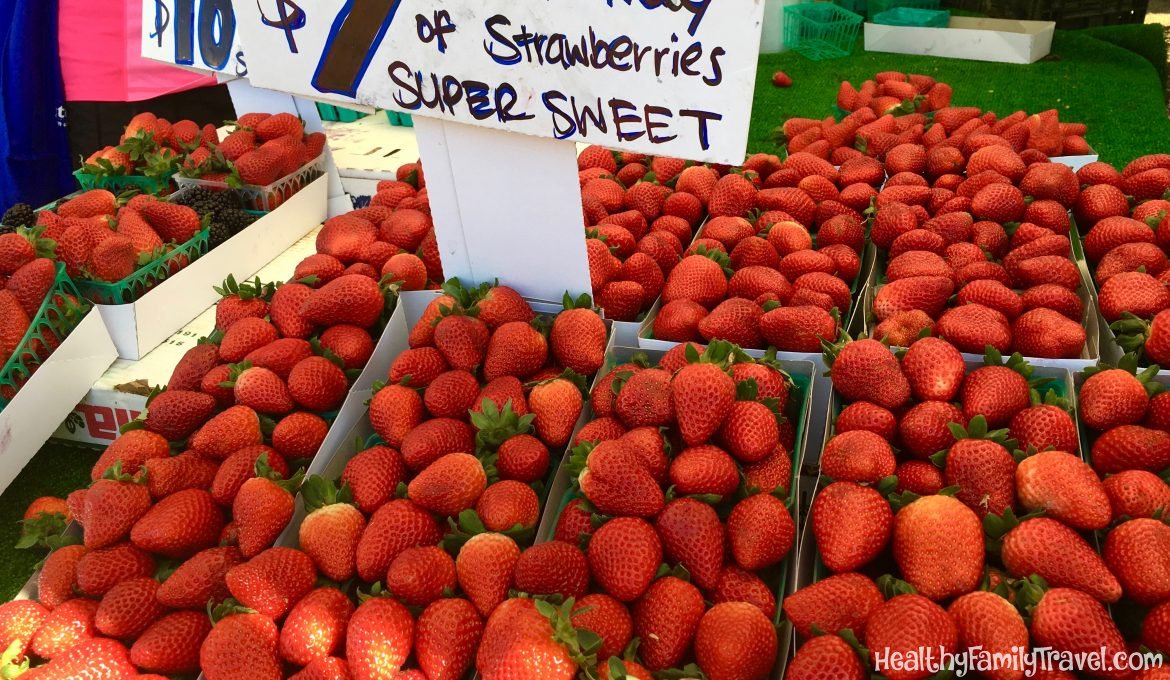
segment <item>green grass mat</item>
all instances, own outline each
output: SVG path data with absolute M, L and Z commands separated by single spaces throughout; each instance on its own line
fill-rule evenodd
M 953 104 L 976 106 L 1005 115 L 1020 108 L 1031 113 L 1056 107 L 1063 121 L 1087 123 L 1087 139 L 1103 159 L 1119 166 L 1143 154 L 1165 151 L 1170 132 L 1160 75 L 1146 56 L 1082 32 L 1057 30 L 1049 58 L 1027 66 L 863 51 L 860 42 L 853 56 L 816 63 L 792 52 L 760 56 L 748 152 L 779 152 L 772 138 L 773 130 L 789 117 L 824 118 L 832 113 L 839 82 L 849 80 L 856 85 L 880 71 L 891 70 L 928 74 L 954 87 Z M 1154 54 L 1150 40 L 1161 41 L 1161 32 L 1131 26 L 1126 43 L 1143 45 L 1143 54 Z M 771 75 L 783 69 L 794 81 L 791 88 L 783 89 L 771 86 Z M 1121 43 L 1126 28 L 1110 27 L 1111 38 Z
M 0 602 L 10 600 L 23 586 L 33 572 L 35 565 L 47 554 L 43 549 L 17 550 L 13 548 L 20 535 L 20 520 L 27 506 L 35 499 L 42 496 L 64 497 L 73 490 L 87 486 L 90 481 L 90 472 L 100 453 L 97 449 L 50 442 L 37 453 L 0 497 Z

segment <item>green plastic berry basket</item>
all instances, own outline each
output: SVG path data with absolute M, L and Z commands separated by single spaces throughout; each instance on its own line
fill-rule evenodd
M 790 49 L 814 61 L 818 61 L 849 56 L 854 50 L 863 16 L 833 4 L 817 2 L 807 4 L 791 5 L 784 8 L 784 44 Z
M 142 193 L 163 196 L 172 192 L 174 188 L 169 177 L 150 177 L 139 175 L 127 175 L 99 176 L 78 170 L 73 173 L 79 184 L 83 190 L 105 189 L 117 194 L 131 187 L 139 189 Z
M 56 278 L 51 288 L 31 322 L 20 344 L 0 369 L 0 411 L 11 400 L 40 364 L 44 362 L 78 324 L 90 305 L 80 294 L 78 289 L 68 276 L 63 263 L 56 263 Z
M 867 0 L 833 0 L 833 3 L 851 12 L 864 16 L 866 15 L 867 7 Z
M 321 103 L 316 103 L 317 109 L 323 121 L 338 122 L 352 122 L 358 120 L 367 116 L 368 114 L 338 106 Z
M 877 15 L 897 8 L 928 10 L 939 10 L 941 6 L 941 0 L 868 0 L 867 13 L 868 20 L 877 23 L 883 23 L 875 21 Z M 916 24 L 891 24 L 894 25 L 918 25 Z
M 165 255 L 141 267 L 129 276 L 115 283 L 110 283 L 81 279 L 76 280 L 77 288 L 85 298 L 95 303 L 112 305 L 133 303 L 155 286 L 181 270 L 192 262 L 209 251 L 209 228 L 204 228 L 192 238 Z
M 907 7 L 898 7 L 876 14 L 872 20 L 875 24 L 908 27 L 946 28 L 949 24 L 950 12 L 945 10 L 937 10 L 919 9 Z

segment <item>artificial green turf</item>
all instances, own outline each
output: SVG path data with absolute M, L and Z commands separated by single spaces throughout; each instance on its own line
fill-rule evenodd
M 1167 84 L 1167 73 L 1168 57 L 1165 36 L 1166 27 L 1159 24 L 1126 24 L 1128 25 L 1105 26 L 1083 29 L 1082 33 L 1129 50 L 1143 57 L 1153 65 L 1159 76 L 1159 82 Z
M 1056 107 L 1062 121 L 1087 123 L 1087 139 L 1102 159 L 1120 166 L 1143 154 L 1166 151 L 1170 144 L 1170 125 L 1163 96 L 1163 82 L 1148 58 L 1083 32 L 1056 31 L 1049 58 L 1027 66 L 863 51 L 860 41 L 853 55 L 845 58 L 815 62 L 791 51 L 760 56 L 749 137 L 749 152 L 779 153 L 780 148 L 773 139 L 773 131 L 790 117 L 823 118 L 832 114 L 839 82 L 849 80 L 856 86 L 879 71 L 892 70 L 928 74 L 953 86 L 953 105 L 976 106 L 1005 115 L 1019 109 L 1032 113 Z M 771 75 L 781 69 L 794 80 L 790 89 L 772 87 Z M 1144 43 L 1156 34 L 1145 30 L 1133 38 Z M 1123 31 L 1117 26 L 1114 37 Z
M 56 496 L 64 498 L 67 494 L 90 483 L 90 472 L 100 453 L 97 449 L 70 445 L 54 441 L 43 447 L 26 466 L 0 497 L 0 602 L 10 600 L 22 587 L 34 571 L 34 567 L 47 553 L 41 549 L 17 550 L 12 548 L 20 536 L 20 520 L 27 506 L 35 499 L 42 496 Z

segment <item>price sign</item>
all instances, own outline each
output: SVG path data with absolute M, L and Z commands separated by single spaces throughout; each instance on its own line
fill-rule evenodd
M 143 57 L 195 70 L 214 72 L 226 76 L 246 76 L 248 72 L 235 13 L 231 0 L 142 0 L 142 22 L 141 53 Z
M 569 140 L 711 162 L 740 163 L 745 154 L 764 0 L 455 0 L 239 0 L 235 9 L 251 53 L 264 56 L 250 64 L 249 76 L 254 85 L 315 98 L 340 99 L 442 120 L 561 140 Z

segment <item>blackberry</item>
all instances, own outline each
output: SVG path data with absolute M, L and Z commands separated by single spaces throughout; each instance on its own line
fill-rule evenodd
M 257 216 L 240 209 L 228 209 L 219 212 L 215 215 L 218 219 L 228 225 L 231 234 L 233 235 L 238 233 L 257 220 Z
M 229 225 L 221 219 L 213 217 L 210 225 L 209 234 L 209 247 L 214 248 L 220 245 L 230 238 L 233 234 L 230 230 Z
M 36 224 L 36 215 L 32 206 L 26 203 L 17 203 L 8 209 L 0 219 L 0 233 L 7 233 L 13 231 L 18 227 L 30 227 Z
M 238 198 L 233 192 L 225 191 L 212 191 L 204 187 L 197 186 L 186 190 L 175 202 L 190 207 L 202 216 L 209 213 L 216 213 L 223 210 L 228 210 L 240 207 Z

